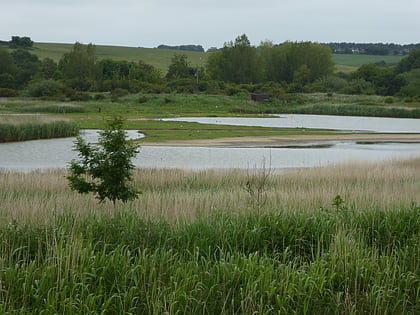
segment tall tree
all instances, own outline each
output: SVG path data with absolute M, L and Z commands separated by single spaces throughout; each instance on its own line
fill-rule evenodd
M 16 84 L 15 75 L 17 71 L 17 68 L 12 57 L 7 50 L 0 47 L 0 88 L 15 88 Z
M 29 48 L 33 46 L 33 42 L 30 37 L 25 36 L 23 37 L 16 36 L 12 36 L 10 43 L 9 41 L 9 46 L 12 48 Z
M 86 88 L 86 81 L 90 79 L 94 79 L 95 75 L 96 65 L 96 49 L 93 44 L 85 45 L 79 43 L 75 43 L 71 51 L 63 55 L 59 62 L 58 68 L 62 72 L 63 78 L 71 81 L 75 83 L 75 87 L 83 89 Z
M 397 64 L 396 69 L 396 73 L 400 73 L 407 72 L 411 70 L 420 68 L 420 49 L 416 49 L 411 52 L 408 56 L 404 58 Z
M 171 60 L 166 77 L 169 79 L 173 79 L 188 78 L 193 76 L 195 72 L 190 63 L 186 54 L 174 54 Z
M 214 79 L 236 83 L 258 83 L 260 76 L 260 68 L 258 64 L 258 57 L 256 48 L 251 45 L 247 36 L 244 34 L 236 38 L 234 42 L 225 43 L 223 48 L 217 51 L 211 53 L 208 59 L 207 68 L 210 77 Z

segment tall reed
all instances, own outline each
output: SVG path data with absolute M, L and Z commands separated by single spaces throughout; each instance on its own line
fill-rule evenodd
M 43 139 L 63 137 L 74 136 L 78 134 L 79 128 L 75 122 L 61 118 L 56 118 L 45 116 L 22 116 L 0 116 L 0 142 L 19 141 L 38 139 Z

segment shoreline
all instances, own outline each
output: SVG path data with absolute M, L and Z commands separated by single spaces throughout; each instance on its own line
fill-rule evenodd
M 256 147 L 279 146 L 284 146 L 296 144 L 305 144 L 325 142 L 344 141 L 366 141 L 389 142 L 420 142 L 420 134 L 341 134 L 337 135 L 304 135 L 282 136 L 256 136 L 236 137 L 211 139 L 189 140 L 174 140 L 159 142 L 141 142 L 140 146 L 161 146 L 184 147 Z

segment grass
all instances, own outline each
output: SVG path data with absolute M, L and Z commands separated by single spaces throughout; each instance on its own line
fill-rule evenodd
M 371 63 L 375 63 L 384 61 L 388 64 L 397 64 L 401 59 L 406 56 L 398 56 L 400 55 L 392 56 L 369 55 L 359 54 L 333 54 L 333 60 L 337 65 L 344 66 L 356 67 L 357 68 L 364 64 Z
M 78 134 L 79 128 L 75 122 L 64 118 L 57 118 L 46 116 L 24 116 L 20 115 L 18 116 L 0 116 L 0 142 L 21 141 L 39 139 L 44 139 L 64 137 L 74 136 Z
M 71 102 L 72 101 L 36 100 L 28 98 L 0 98 L 0 113 L 26 113 L 24 112 L 61 114 L 71 117 L 100 117 L 115 113 L 122 114 L 130 118 L 159 118 L 185 116 L 240 116 L 259 115 L 278 113 L 286 113 L 313 105 L 331 105 L 335 106 L 352 105 L 374 106 L 379 110 L 386 108 L 419 109 L 419 103 L 407 103 L 394 96 L 392 105 L 385 103 L 385 97 L 372 95 L 350 95 L 318 93 L 306 94 L 287 94 L 283 97 L 267 103 L 252 101 L 247 94 L 233 96 L 198 94 L 131 94 L 115 100 L 105 93 L 105 99 Z M 146 101 L 139 101 L 146 96 Z
M 247 181 L 264 174 L 241 171 L 212 171 L 194 172 L 175 170 L 136 170 L 135 183 L 144 191 L 139 200 L 113 208 L 110 203 L 98 205 L 92 196 L 76 194 L 68 188 L 63 171 L 20 173 L 0 173 L 0 232 L 2 240 L 0 247 L 0 312 L 4 314 L 56 313 L 155 314 L 273 314 L 417 314 L 419 309 L 419 254 L 420 212 L 418 194 L 420 182 L 420 159 L 382 163 L 341 165 L 269 175 L 264 206 L 257 212 L 245 188 Z M 330 204 L 338 193 L 344 201 L 337 207 Z

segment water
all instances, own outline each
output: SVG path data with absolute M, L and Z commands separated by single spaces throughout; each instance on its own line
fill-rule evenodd
M 251 118 L 229 117 L 196 117 L 178 118 L 164 119 L 162 120 L 173 121 L 196 122 L 206 124 L 237 125 L 246 126 L 276 127 L 285 128 L 300 128 L 323 129 L 353 131 L 387 133 L 420 133 L 420 119 L 394 118 L 366 117 L 337 116 L 323 115 L 303 115 L 291 114 L 289 115 L 273 115 L 273 118 Z
M 271 148 L 255 148 L 175 147 L 159 147 L 147 146 L 141 147 L 139 155 L 133 160 L 136 167 L 151 168 L 175 168 L 199 170 L 204 169 L 219 169 L 236 168 L 247 169 L 265 167 L 275 169 L 304 168 L 321 166 L 333 163 L 348 161 L 373 161 L 416 157 L 420 156 L 420 143 L 399 143 L 393 142 L 365 144 L 356 142 L 326 142 L 312 147 L 302 146 Z M 288 125 L 288 127 L 296 127 L 315 128 L 327 128 L 323 125 L 328 121 L 328 129 L 367 130 L 379 132 L 395 132 L 420 133 L 420 120 L 412 119 L 400 119 L 351 117 L 345 118 L 336 116 L 286 115 L 290 118 L 200 118 L 198 122 L 215 123 L 249 124 L 254 123 L 258 125 L 282 122 L 293 121 L 295 126 Z M 77 153 L 72 150 L 74 138 L 42 140 L 0 144 L 0 169 L 28 171 L 37 169 L 66 168 L 71 160 L 77 157 Z M 96 131 L 89 130 L 83 135 L 88 142 L 96 142 Z M 142 137 L 135 131 L 130 131 L 130 138 Z M 189 118 L 183 118 L 177 120 L 188 121 L 193 121 Z M 311 125 L 302 125 L 306 119 Z

